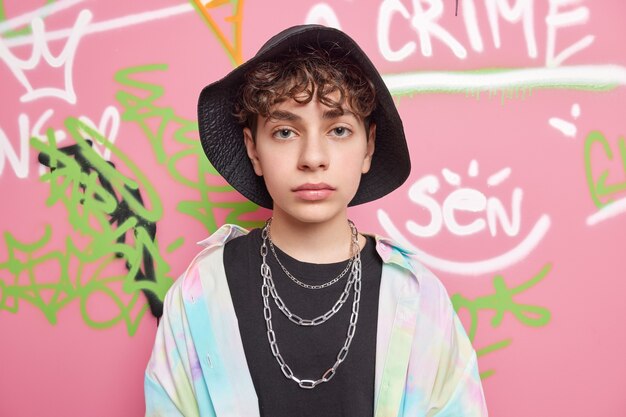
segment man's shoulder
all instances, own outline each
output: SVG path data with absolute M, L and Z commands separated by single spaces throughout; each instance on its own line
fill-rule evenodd
M 240 236 L 248 234 L 250 232 L 244 228 L 234 224 L 225 224 L 218 229 L 208 237 L 198 242 L 198 244 L 204 248 L 203 250 L 212 248 L 217 247 L 223 246 L 229 241 Z
M 221 261 L 221 257 L 217 257 L 211 256 L 216 252 L 222 251 L 228 242 L 232 241 L 237 238 L 248 235 L 248 230 L 237 225 L 231 224 L 225 224 L 218 229 L 207 238 L 198 242 L 202 249 L 191 262 L 185 274 L 184 278 L 187 279 L 195 280 L 199 279 L 198 267 L 205 265 L 213 259 Z
M 221 267 L 221 256 L 218 264 L 213 265 L 217 259 L 214 255 L 223 249 L 226 243 L 238 237 L 247 235 L 249 231 L 237 225 L 229 224 L 225 224 L 205 239 L 198 242 L 202 249 L 197 253 L 184 272 L 174 283 L 168 292 L 171 298 L 182 298 L 182 300 L 192 302 L 202 296 L 201 270 L 212 265 Z
M 377 250 L 384 263 L 401 267 L 392 269 L 396 274 L 408 277 L 412 277 L 414 282 L 419 287 L 419 291 L 422 295 L 426 295 L 430 298 L 448 300 L 448 295 L 446 289 L 440 280 L 419 258 L 416 251 L 407 245 L 404 245 L 392 239 L 375 234 Z

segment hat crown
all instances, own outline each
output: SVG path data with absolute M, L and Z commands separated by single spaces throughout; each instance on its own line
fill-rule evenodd
M 304 24 L 290 27 L 284 30 L 273 36 L 267 41 L 264 43 L 255 56 L 259 56 L 264 54 L 269 51 L 273 50 L 277 45 L 290 38 L 298 35 L 309 30 L 327 30 L 331 31 L 336 29 L 317 24 Z

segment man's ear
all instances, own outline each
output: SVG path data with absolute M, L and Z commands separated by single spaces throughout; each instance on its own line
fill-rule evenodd
M 368 137 L 367 142 L 367 148 L 362 167 L 362 173 L 364 174 L 368 172 L 371 166 L 371 163 L 375 148 L 376 128 L 376 123 L 371 123 L 369 127 Z
M 243 128 L 244 140 L 247 151 L 247 154 L 251 162 L 256 175 L 262 176 L 262 169 L 258 155 L 255 141 L 253 138 L 251 130 L 247 127 Z

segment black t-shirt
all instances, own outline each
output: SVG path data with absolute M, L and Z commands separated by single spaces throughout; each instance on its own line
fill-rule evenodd
M 382 262 L 375 249 L 375 240 L 368 236 L 366 245 L 361 252 L 362 272 L 362 286 L 357 327 L 346 360 L 339 366 L 334 378 L 311 389 L 304 389 L 285 377 L 271 351 L 267 337 L 263 309 L 260 247 L 262 242 L 261 229 L 254 229 L 248 235 L 235 238 L 226 244 L 224 252 L 224 266 L 249 369 L 258 398 L 262 417 L 337 417 L 341 416 L 360 417 L 373 416 L 376 339 L 379 294 Z M 346 339 L 354 294 L 353 289 L 340 311 L 321 326 L 305 327 L 292 323 L 276 306 L 270 295 L 269 300 L 272 312 L 272 323 L 280 353 L 297 378 L 317 380 L 333 364 Z M 277 292 L 291 312 L 303 318 L 312 319 L 330 310 L 343 291 L 349 272 L 339 281 L 327 288 L 314 290 L 301 287 L 287 277 L 268 249 L 267 262 L 270 267 Z M 329 264 L 316 264 L 300 262 L 275 247 L 278 257 L 289 272 L 302 282 L 313 285 L 327 282 L 339 274 L 346 266 L 348 261 Z

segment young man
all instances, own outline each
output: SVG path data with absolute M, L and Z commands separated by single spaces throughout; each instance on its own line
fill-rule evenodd
M 315 25 L 288 28 L 268 41 L 254 58 L 203 90 L 198 101 L 201 142 L 210 162 L 232 186 L 252 201 L 274 211 L 264 228 L 248 232 L 234 225 L 225 225 L 202 243 L 205 247 L 168 293 L 145 380 L 147 416 L 348 416 L 352 417 L 483 416 L 487 414 L 474 351 L 441 283 L 406 250 L 384 238 L 361 235 L 347 216 L 347 207 L 378 199 L 400 186 L 410 173 L 410 162 L 401 120 L 381 77 L 363 51 L 342 31 Z

